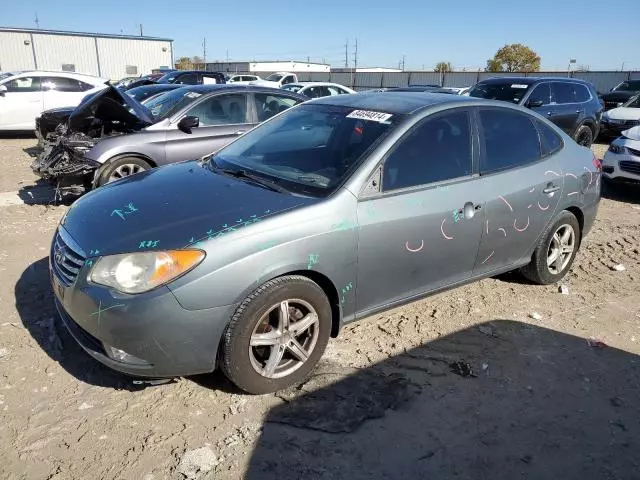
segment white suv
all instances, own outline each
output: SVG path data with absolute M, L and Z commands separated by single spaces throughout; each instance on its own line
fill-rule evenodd
M 242 84 L 248 84 L 255 81 L 261 80 L 260 76 L 245 74 L 238 74 L 230 76 L 227 80 L 227 83 Z
M 60 107 L 76 107 L 86 95 L 106 87 L 106 79 L 87 75 L 65 72 L 28 71 L 0 73 L 0 130 L 13 130 L 18 131 L 35 129 L 35 119 L 42 111 Z

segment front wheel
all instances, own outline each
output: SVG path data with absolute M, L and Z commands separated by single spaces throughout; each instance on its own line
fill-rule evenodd
M 530 263 L 521 269 L 521 273 L 532 282 L 543 285 L 550 284 L 560 281 L 569 270 L 574 260 L 580 245 L 581 236 L 579 224 L 575 216 L 567 211 L 562 211 L 555 222 L 548 227 L 543 234 L 534 252 Z
M 95 182 L 97 187 L 116 181 L 122 178 L 151 169 L 152 167 L 148 162 L 136 157 L 123 157 L 109 163 L 101 172 Z
M 270 393 L 296 384 L 306 379 L 313 370 L 324 352 L 330 336 L 332 320 L 331 306 L 323 290 L 314 282 L 304 276 L 283 276 L 265 283 L 246 298 L 237 309 L 223 337 L 221 366 L 224 373 L 235 385 L 249 393 L 256 394 Z

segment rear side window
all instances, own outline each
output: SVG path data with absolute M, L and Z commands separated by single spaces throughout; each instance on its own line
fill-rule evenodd
M 552 85 L 552 93 L 554 101 L 558 104 L 572 103 L 576 103 L 576 98 L 573 86 L 572 84 L 563 82 L 554 82 Z
M 440 181 L 452 179 L 469 175 L 471 171 L 472 156 L 469 114 L 466 110 L 456 110 L 427 119 L 410 131 L 406 136 L 402 138 L 384 163 L 383 182 L 383 190 L 387 191 L 418 186 Z
M 575 95 L 575 101 L 578 102 L 586 102 L 590 99 L 590 95 L 588 90 L 586 86 L 578 84 L 577 83 L 574 87 Z
M 298 100 L 282 95 L 277 95 L 257 93 L 254 96 L 256 112 L 258 117 L 258 121 L 262 122 L 275 115 L 286 110 L 291 107 L 301 102 Z
M 42 86 L 44 90 L 53 90 L 61 92 L 82 92 L 93 88 L 92 85 L 86 83 L 75 79 L 64 77 L 46 77 L 42 79 Z
M 563 144 L 561 137 L 551 128 L 549 126 L 538 120 L 536 120 L 536 125 L 540 134 L 540 138 L 542 153 L 545 156 L 550 155 L 556 152 L 562 148 Z
M 485 147 L 485 154 L 481 157 L 480 168 L 480 174 L 488 174 L 512 168 L 526 165 L 537 160 L 542 156 L 538 132 L 533 123 L 532 118 L 527 115 L 514 111 L 498 109 L 481 109 L 480 115 Z

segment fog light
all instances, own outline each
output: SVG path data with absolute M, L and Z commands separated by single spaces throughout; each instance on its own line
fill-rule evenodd
M 106 344 L 107 343 L 103 343 L 103 346 L 109 358 L 116 361 L 123 363 L 138 365 L 149 365 L 149 363 L 122 350 Z

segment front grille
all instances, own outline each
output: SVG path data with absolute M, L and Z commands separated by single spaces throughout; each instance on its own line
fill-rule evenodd
M 630 173 L 638 175 L 640 175 L 640 162 L 626 161 L 621 161 L 620 160 L 619 165 L 620 170 Z
M 70 247 L 69 242 L 65 242 L 59 230 L 55 236 L 51 252 L 51 262 L 54 272 L 60 281 L 66 286 L 72 285 L 75 281 L 81 269 L 85 262 L 84 256 Z
M 640 125 L 640 120 L 627 120 L 622 124 L 626 127 L 630 127 L 629 128 Z
M 626 148 L 630 154 L 640 157 L 640 150 L 634 149 L 627 147 Z

